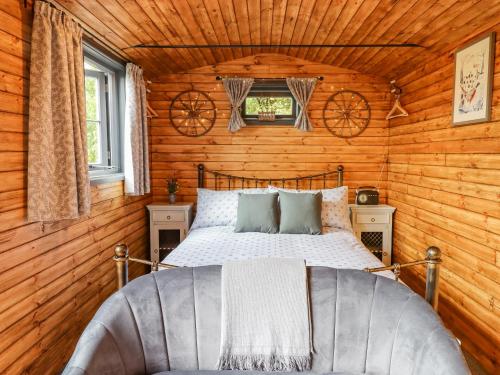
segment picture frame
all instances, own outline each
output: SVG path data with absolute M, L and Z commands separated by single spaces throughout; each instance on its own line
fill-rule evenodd
M 495 32 L 490 32 L 479 37 L 459 48 L 455 51 L 452 111 L 452 125 L 455 126 L 479 123 L 490 121 L 491 113 L 492 94 L 495 50 L 495 40 L 496 36 Z

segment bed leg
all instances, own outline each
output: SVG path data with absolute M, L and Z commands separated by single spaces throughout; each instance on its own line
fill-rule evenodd
M 434 246 L 432 246 L 427 249 L 426 254 L 427 266 L 426 281 L 426 285 L 425 298 L 427 302 L 431 304 L 434 310 L 437 311 L 438 309 L 439 287 L 439 269 L 441 261 L 441 252 L 439 248 Z
M 115 248 L 115 254 L 114 259 L 116 264 L 117 282 L 117 288 L 120 289 L 125 286 L 128 282 L 128 248 L 126 244 L 118 244 Z

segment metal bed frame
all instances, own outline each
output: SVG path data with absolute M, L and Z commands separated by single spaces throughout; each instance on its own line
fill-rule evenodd
M 299 177 L 275 178 L 260 178 L 231 175 L 223 172 L 209 170 L 202 164 L 198 164 L 198 187 L 203 189 L 206 185 L 206 173 L 213 175 L 214 185 L 215 190 L 227 190 L 251 187 L 258 187 L 266 182 L 270 185 L 278 183 L 284 188 L 288 182 L 295 182 L 295 188 L 298 189 L 301 182 L 305 181 L 310 190 L 313 186 L 313 181 L 319 180 L 322 184 L 323 188 L 327 188 L 328 182 L 335 181 L 337 187 L 343 186 L 344 173 L 344 169 L 342 165 L 338 165 L 336 171 L 330 171 L 322 173 Z M 432 246 L 426 249 L 426 258 L 406 263 L 395 263 L 390 266 L 371 268 L 366 268 L 362 271 L 373 273 L 385 271 L 389 270 L 394 272 L 396 282 L 399 278 L 401 269 L 419 265 L 426 265 L 426 280 L 425 299 L 437 312 L 439 293 L 439 277 L 440 265 L 442 262 L 440 249 L 434 246 Z M 162 269 L 170 269 L 178 267 L 176 266 L 159 262 L 154 262 L 128 256 L 130 255 L 126 244 L 118 244 L 115 248 L 115 254 L 113 258 L 116 264 L 117 280 L 117 286 L 119 290 L 128 283 L 128 262 L 135 262 L 151 266 L 153 272 Z M 227 181 L 227 187 L 223 186 L 223 181 Z M 337 176 L 333 180 L 331 176 Z

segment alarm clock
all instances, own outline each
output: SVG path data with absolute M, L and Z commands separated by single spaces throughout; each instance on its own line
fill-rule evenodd
M 355 199 L 356 204 L 361 205 L 378 205 L 379 203 L 379 193 L 377 188 L 372 186 L 363 186 L 356 189 L 356 201 Z

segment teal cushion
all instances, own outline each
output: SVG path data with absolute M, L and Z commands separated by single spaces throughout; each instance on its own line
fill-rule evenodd
M 244 194 L 240 193 L 238 201 L 237 218 L 237 222 L 235 228 L 235 232 L 252 232 L 277 233 L 279 228 L 278 222 L 279 218 L 278 209 L 278 193 L 250 194 Z
M 279 190 L 279 200 L 281 213 L 280 220 L 280 233 L 301 234 L 321 234 L 322 226 L 321 216 L 322 198 L 322 193 L 290 193 Z

